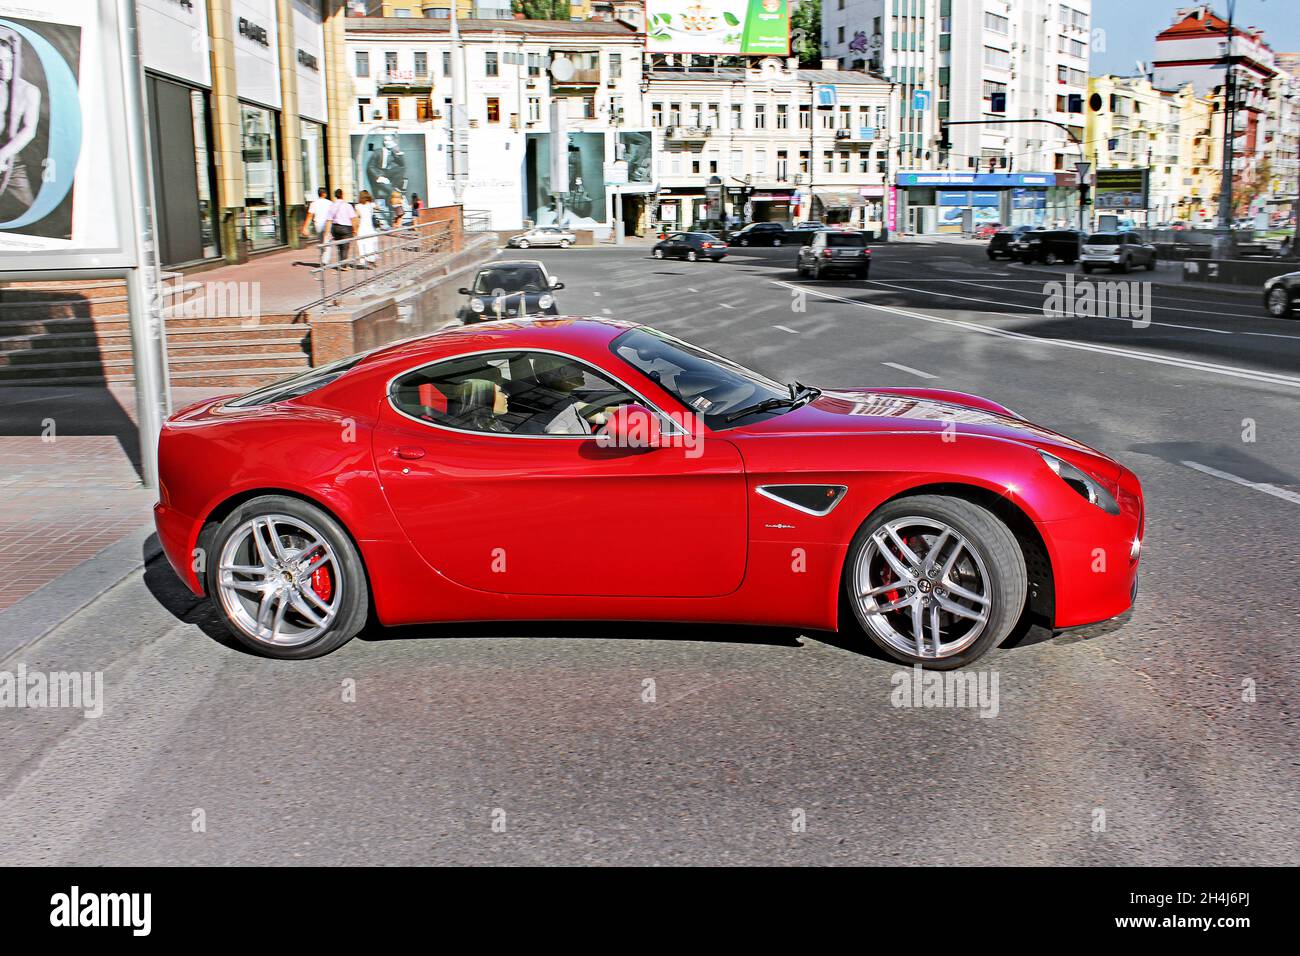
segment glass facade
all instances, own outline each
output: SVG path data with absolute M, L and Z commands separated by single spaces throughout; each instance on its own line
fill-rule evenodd
M 321 124 L 303 119 L 301 123 L 300 149 L 302 165 L 304 201 L 308 206 L 316 198 L 317 188 L 328 187 L 328 180 L 326 160 L 326 140 L 325 127 Z
M 203 258 L 216 258 L 220 253 L 220 248 L 215 204 L 212 185 L 213 164 L 208 143 L 208 113 L 207 94 L 198 90 L 190 90 L 190 99 L 195 159 L 197 194 L 200 222 L 200 238 Z
M 279 170 L 279 132 L 278 114 L 269 109 L 241 104 L 241 148 L 244 171 L 244 237 L 253 250 L 284 244 L 284 217 Z

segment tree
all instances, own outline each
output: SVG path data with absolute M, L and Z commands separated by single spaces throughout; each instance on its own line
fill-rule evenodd
M 792 54 L 798 57 L 801 67 L 819 67 L 821 58 L 821 0 L 800 0 L 791 17 L 791 46 Z
M 525 19 L 538 20 L 570 20 L 570 7 L 569 0 L 512 0 L 511 8 L 513 13 L 522 14 Z

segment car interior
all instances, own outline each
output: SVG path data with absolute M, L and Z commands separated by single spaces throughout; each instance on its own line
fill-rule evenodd
M 400 410 L 422 420 L 459 429 L 526 435 L 593 435 L 603 425 L 610 411 L 622 405 L 642 402 L 636 395 L 605 379 L 576 359 L 550 353 L 520 352 L 473 356 L 445 361 L 411 372 L 395 381 L 392 391 L 393 402 Z
M 550 287 L 548 278 L 541 268 L 531 265 L 501 265 L 481 270 L 476 277 L 473 289 L 474 293 L 480 295 L 493 295 L 542 292 L 549 291 Z

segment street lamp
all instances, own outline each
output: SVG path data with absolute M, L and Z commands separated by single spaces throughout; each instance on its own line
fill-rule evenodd
M 1075 164 L 1077 174 L 1079 203 L 1079 226 L 1080 232 L 1085 232 L 1085 206 L 1084 199 L 1087 189 L 1087 180 L 1092 168 L 1091 163 L 1087 161 L 1080 161 Z

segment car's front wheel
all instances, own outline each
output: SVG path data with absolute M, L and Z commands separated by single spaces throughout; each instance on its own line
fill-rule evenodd
M 571 245 L 570 241 L 566 239 L 561 239 L 558 244 L 560 249 L 566 249 Z
M 1284 318 L 1289 315 L 1291 308 L 1289 294 L 1284 287 L 1278 286 L 1269 291 L 1266 301 L 1266 307 L 1269 314 L 1277 318 Z
M 530 244 L 528 240 L 520 239 L 517 243 L 517 247 L 521 249 L 525 249 L 529 248 Z
M 895 660 L 936 669 L 951 669 L 970 664 L 1006 638 L 1021 616 L 1027 596 L 1027 570 L 1022 549 L 1009 528 L 993 513 L 971 502 L 950 496 L 918 495 L 890 501 L 871 515 L 855 535 L 848 553 L 844 582 L 846 597 L 862 630 L 880 649 Z
M 1048 265 L 1054 265 L 1058 263 L 1058 258 L 1054 252 L 1047 252 L 1043 257 L 1044 263 Z
M 222 521 L 212 538 L 212 558 L 208 563 L 208 592 L 220 617 L 239 642 L 260 655 L 282 659 L 306 659 L 330 653 L 349 641 L 365 625 L 370 597 L 361 559 L 349 536 L 333 518 L 312 504 L 287 496 L 267 495 L 243 503 Z
M 665 254 L 663 249 L 657 247 L 653 249 L 652 254 L 654 258 L 661 260 L 665 258 Z

